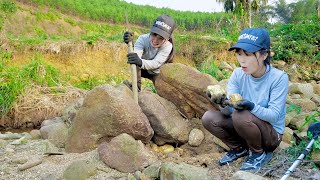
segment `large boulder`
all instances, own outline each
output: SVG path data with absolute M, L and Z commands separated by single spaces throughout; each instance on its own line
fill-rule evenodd
M 200 72 L 194 68 L 182 64 L 176 63 L 170 63 L 162 66 L 160 75 L 155 82 L 155 86 L 158 94 L 162 97 L 172 102 L 186 118 L 190 119 L 194 117 L 201 117 L 208 110 L 214 108 L 218 108 L 212 105 L 209 100 L 205 95 L 205 91 L 208 85 L 214 85 L 219 82 L 211 76 Z
M 163 98 L 156 94 L 149 91 L 144 91 L 139 94 L 139 104 L 144 113 L 148 118 L 151 125 L 154 131 L 154 140 L 156 144 L 161 145 L 168 143 L 183 144 L 188 142 L 188 135 L 191 130 L 191 125 L 188 120 L 183 118 L 179 113 L 177 107 L 171 102 Z
M 124 84 L 116 87 L 106 84 L 97 87 L 90 91 L 88 93 L 84 100 L 82 107 L 77 112 L 72 125 L 69 130 L 68 138 L 66 144 L 66 152 L 85 152 L 96 148 L 99 143 L 105 140 L 109 140 L 119 134 L 126 133 L 134 137 L 135 139 L 140 140 L 145 143 L 149 142 L 153 136 L 154 132 L 147 118 L 141 109 L 139 105 L 134 102 L 131 91 Z

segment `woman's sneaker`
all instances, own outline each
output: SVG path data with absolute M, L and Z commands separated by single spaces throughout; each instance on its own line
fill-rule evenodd
M 246 160 L 242 165 L 240 168 L 240 170 L 253 172 L 257 172 L 258 171 L 266 164 L 272 159 L 272 152 L 265 152 L 259 153 L 251 152 L 250 150 L 250 154 Z
M 242 148 L 239 150 L 234 150 L 236 149 L 231 150 L 218 161 L 219 165 L 222 166 L 232 162 L 236 160 L 241 157 L 247 156 L 248 154 L 248 149 L 246 148 Z

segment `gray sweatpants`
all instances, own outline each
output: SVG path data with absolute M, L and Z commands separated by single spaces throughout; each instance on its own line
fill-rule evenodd
M 219 111 L 215 110 L 209 110 L 203 115 L 202 120 L 203 126 L 212 134 L 223 141 L 227 146 L 233 149 L 240 147 L 248 147 L 254 152 L 261 152 L 265 151 L 270 152 L 274 151 L 278 146 L 282 139 L 282 135 L 278 134 L 272 126 L 271 124 L 265 121 L 261 120 L 252 114 L 248 110 L 240 111 L 234 111 L 231 116 L 226 116 Z

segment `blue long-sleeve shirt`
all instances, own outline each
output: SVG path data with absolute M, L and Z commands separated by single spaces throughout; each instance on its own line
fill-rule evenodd
M 259 78 L 255 78 L 251 75 L 245 74 L 241 68 L 236 68 L 233 72 L 228 82 L 227 87 L 227 91 L 228 95 L 236 93 L 240 94 L 243 98 L 252 102 L 256 105 L 254 107 L 251 111 L 251 113 L 260 119 L 269 122 L 273 127 L 279 134 L 283 134 L 285 127 L 286 101 L 287 96 L 288 92 L 288 75 L 284 72 L 273 67 L 267 66 L 266 72 L 263 76 Z

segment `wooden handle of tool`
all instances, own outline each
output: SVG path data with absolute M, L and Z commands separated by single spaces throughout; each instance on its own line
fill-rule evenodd
M 136 65 L 134 64 L 132 64 L 130 65 L 132 77 L 132 88 L 134 99 L 134 100 L 138 105 L 138 94 L 137 79 L 137 72 Z M 132 41 L 128 43 L 128 53 L 132 53 L 133 51 L 133 45 Z

